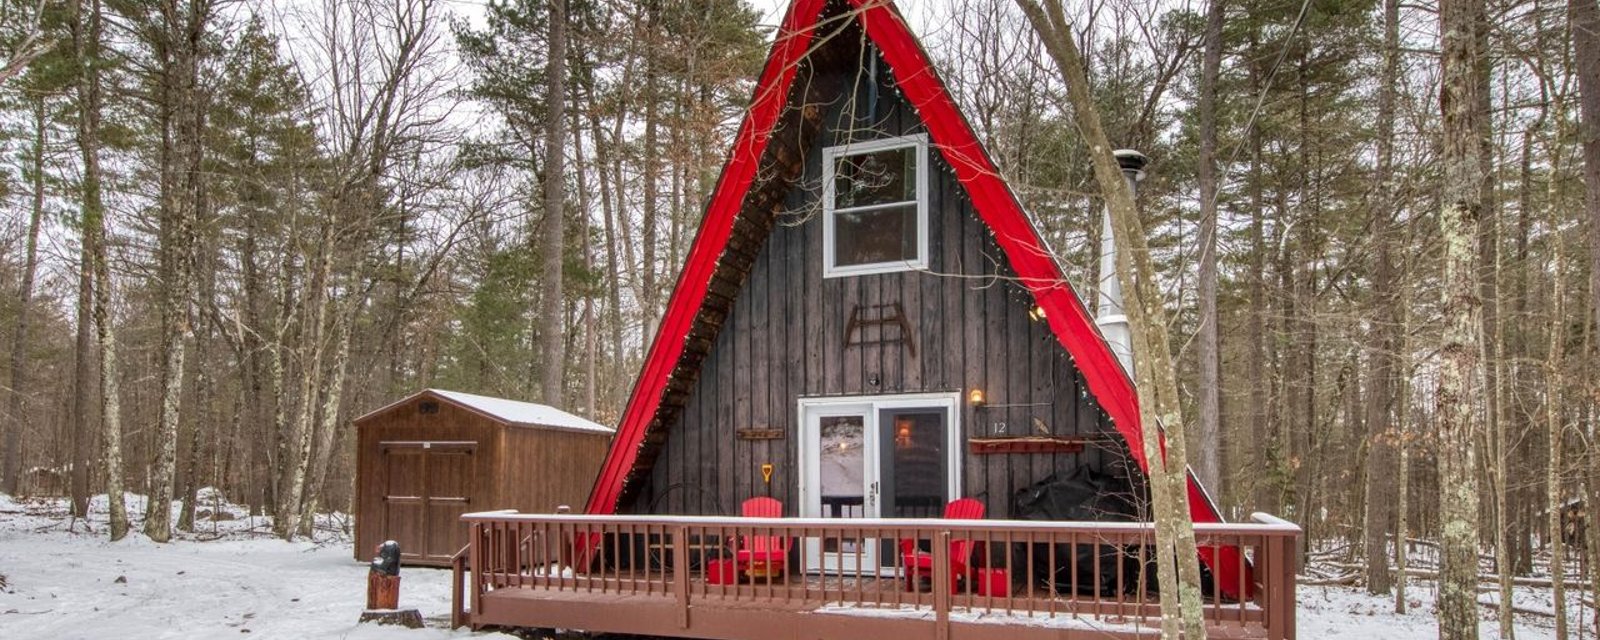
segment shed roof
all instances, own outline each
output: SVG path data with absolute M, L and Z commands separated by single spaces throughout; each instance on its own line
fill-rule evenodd
M 440 389 L 429 388 L 359 417 L 358 422 L 385 412 L 399 405 L 425 395 L 439 398 L 512 426 L 565 430 L 609 434 L 615 433 L 614 429 L 547 405 Z

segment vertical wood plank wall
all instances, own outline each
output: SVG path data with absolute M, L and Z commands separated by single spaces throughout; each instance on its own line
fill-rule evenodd
M 785 208 L 759 252 L 682 408 L 668 421 L 666 446 L 626 511 L 660 514 L 735 514 L 742 499 L 768 493 L 759 469 L 764 462 L 776 467 L 770 490 L 790 514 L 798 513 L 797 401 L 800 397 L 984 390 L 991 405 L 1035 405 L 976 409 L 962 402 L 963 452 L 968 438 L 993 436 L 1002 422 L 1011 435 L 1033 433 L 1035 419 L 1055 435 L 1101 435 L 1112 431 L 1070 359 L 1043 322 L 1029 318 L 1033 299 L 1014 279 L 1002 253 L 935 148 L 930 148 L 929 214 L 930 270 L 822 279 L 821 162 L 823 148 L 845 142 L 922 133 L 922 124 L 893 88 L 882 63 L 874 108 L 866 108 L 871 95 L 863 62 L 860 79 L 846 78 L 843 86 L 859 88 L 831 103 L 819 139 L 807 149 L 804 176 L 785 196 Z M 1101 469 L 1125 457 L 1121 443 L 1093 445 L 1079 454 L 964 455 L 962 493 L 985 501 L 990 517 L 1008 517 L 1011 493 L 1054 472 L 1067 472 L 1084 463 Z M 912 330 L 915 355 L 901 343 L 846 346 L 846 326 L 853 308 L 900 303 Z M 783 440 L 740 440 L 736 429 L 782 429 Z
M 405 548 L 407 541 L 422 540 L 424 523 L 420 517 L 388 517 L 384 497 L 390 492 L 391 472 L 409 474 L 409 469 L 387 469 L 381 442 L 445 441 L 476 442 L 470 480 L 470 498 L 474 504 L 496 502 L 495 490 L 498 484 L 494 465 L 480 462 L 498 459 L 502 452 L 498 436 L 499 424 L 477 414 L 435 399 L 423 397 L 396 406 L 382 413 L 357 422 L 358 465 L 356 479 L 355 558 L 371 559 L 375 546 L 387 539 L 400 540 Z M 438 413 L 422 414 L 417 406 L 424 401 L 438 402 Z M 409 478 L 406 488 L 424 491 L 422 478 Z M 408 564 L 429 562 L 407 559 Z M 466 537 L 464 531 L 460 538 L 464 545 Z
M 508 425 L 427 394 L 357 421 L 356 533 L 354 554 L 357 559 L 370 559 L 374 547 L 386 539 L 421 540 L 425 525 L 435 538 L 449 533 L 456 542 L 434 544 L 435 550 L 450 549 L 441 557 L 407 560 L 408 564 L 448 565 L 448 554 L 467 542 L 467 528 L 452 516 L 427 525 L 420 516 L 421 508 L 386 514 L 384 496 L 388 494 L 391 481 L 406 482 L 405 489 L 426 492 L 423 478 L 394 479 L 393 474 L 417 473 L 408 468 L 386 469 L 381 442 L 476 442 L 476 446 L 454 473 L 467 473 L 464 478 L 434 479 L 439 487 L 467 487 L 469 503 L 460 507 L 435 509 L 435 514 L 510 509 L 533 513 L 551 513 L 561 504 L 582 508 L 611 441 L 611 434 Z M 418 406 L 423 402 L 436 402 L 438 413 L 422 414 Z

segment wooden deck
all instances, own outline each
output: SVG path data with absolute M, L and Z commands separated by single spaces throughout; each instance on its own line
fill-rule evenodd
M 860 520 L 532 515 L 499 512 L 464 516 L 472 530 L 469 544 L 454 560 L 457 590 L 453 618 L 457 625 L 578 629 L 599 632 L 730 640 L 911 637 L 1028 640 L 1034 638 L 1141 638 L 1158 636 L 1159 608 L 1148 551 L 1153 534 L 1147 523 L 1095 523 L 923 520 Z M 1204 609 L 1214 638 L 1294 639 L 1294 576 L 1292 558 L 1300 528 L 1260 514 L 1252 524 L 1196 526 L 1210 565 L 1228 559 L 1238 564 L 1237 584 L 1209 584 Z M 719 584 L 713 571 L 719 559 L 730 559 L 736 541 L 754 536 L 780 536 L 793 542 L 785 572 Z M 1000 570 L 1004 593 L 978 592 L 979 578 L 951 581 L 949 541 L 970 541 L 972 570 Z M 904 539 L 914 540 L 934 556 L 933 573 L 918 591 L 909 591 L 899 554 L 886 552 Z M 878 547 L 886 550 L 876 561 L 869 556 Z

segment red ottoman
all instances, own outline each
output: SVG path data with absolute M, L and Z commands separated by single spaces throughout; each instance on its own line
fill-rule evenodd
M 726 559 L 716 559 L 708 562 L 706 566 L 706 580 L 708 584 L 719 585 L 736 584 L 738 580 L 736 563 L 732 560 Z
M 978 595 L 998 597 L 1008 597 L 1010 582 L 1008 573 L 1006 569 L 976 569 L 976 591 Z

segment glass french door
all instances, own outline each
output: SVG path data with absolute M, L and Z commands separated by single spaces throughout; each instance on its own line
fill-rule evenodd
M 903 396 L 801 400 L 801 514 L 806 517 L 830 519 L 940 517 L 945 503 L 957 492 L 954 426 L 956 399 L 943 396 Z M 893 566 L 894 541 L 841 536 L 826 536 L 806 539 L 807 571 L 848 573 L 876 572 L 881 565 Z

